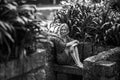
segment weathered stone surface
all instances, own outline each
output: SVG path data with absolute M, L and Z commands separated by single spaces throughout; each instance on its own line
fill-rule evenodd
M 119 58 L 120 48 L 113 48 L 115 49 L 111 49 L 107 51 L 104 51 L 98 54 L 99 55 L 92 56 L 84 60 L 84 69 L 83 74 L 84 72 L 83 77 L 84 75 L 84 80 L 118 80 L 117 78 L 119 74 Z
M 46 55 L 45 60 L 45 66 L 46 76 L 46 80 L 55 80 L 54 72 L 53 72 L 52 68 L 51 68 L 53 63 L 54 57 L 53 58 L 54 54 L 52 52 L 52 45 L 51 44 L 47 42 L 48 43 L 44 43 L 44 48 L 46 49 L 46 53 L 45 57 Z
M 6 79 L 11 80 L 54 80 L 53 71 L 51 67 L 53 58 L 53 54 L 52 56 L 51 51 L 52 50 L 51 45 L 47 42 L 43 42 L 45 43 L 40 43 L 36 44 L 36 52 L 35 52 L 32 54 L 28 56 L 26 56 L 19 60 L 14 60 L 6 63 L 6 65 L 4 64 L 0 64 L 0 80 L 8 80 Z
M 33 73 L 28 74 L 27 73 L 26 80 L 46 80 L 46 74 L 44 69 L 41 69 Z
M 84 74 L 83 73 L 84 76 L 84 80 L 90 80 L 88 79 L 93 80 L 102 80 L 99 78 L 104 77 L 112 77 L 117 75 L 118 74 L 117 65 L 115 62 L 104 61 L 96 62 L 98 63 L 94 62 L 86 61 L 84 63 L 84 72 L 83 70 Z
M 109 49 L 108 51 L 104 51 L 95 56 L 94 59 L 95 62 L 99 61 L 104 60 L 115 62 L 118 62 L 116 63 L 120 62 L 120 47 L 115 47 L 117 48 Z
M 98 45 L 94 46 L 94 55 L 96 55 L 104 51 L 106 51 L 113 48 L 112 46 L 98 46 L 100 45 L 96 46 Z
M 51 64 L 47 64 L 45 67 L 46 75 L 46 80 L 55 80 L 55 76 L 52 68 L 51 69 Z
M 29 56 L 26 58 L 20 59 L 22 60 L 17 60 L 11 61 L 5 64 L 0 64 L 0 80 L 4 80 L 12 78 L 14 79 L 14 77 L 19 76 L 25 73 L 25 74 L 30 71 L 32 70 L 35 71 L 33 70 L 42 66 L 45 66 L 46 60 L 46 51 L 44 50 L 40 50 L 39 48 L 39 50 L 30 56 Z M 44 76 L 43 76 L 43 72 L 44 74 L 45 75 L 45 69 L 42 70 L 39 70 L 35 72 L 36 76 L 40 75 L 41 79 L 43 77 L 46 77 Z M 24 80 L 19 78 L 18 78 L 20 80 Z M 42 79 L 40 80 L 44 80 L 46 79 Z
M 117 67 L 118 67 L 116 63 L 117 62 L 103 61 L 94 62 L 88 61 L 84 61 L 84 69 L 91 71 L 96 75 L 102 76 L 106 76 L 109 77 L 114 75 L 117 74 Z
M 0 66 L 0 80 L 3 80 L 5 77 L 5 72 L 6 74 L 5 70 L 5 66 L 6 65 L 2 64 Z

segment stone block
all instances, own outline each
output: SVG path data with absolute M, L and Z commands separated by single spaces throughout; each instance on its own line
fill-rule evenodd
M 102 80 L 99 78 L 104 78 L 105 76 L 105 80 L 109 79 L 107 78 L 109 77 L 113 77 L 118 75 L 118 64 L 116 62 L 106 61 L 95 61 L 95 56 L 91 56 L 93 57 L 90 57 L 84 60 L 84 68 L 83 72 L 84 80 Z M 112 78 L 110 79 L 112 80 Z

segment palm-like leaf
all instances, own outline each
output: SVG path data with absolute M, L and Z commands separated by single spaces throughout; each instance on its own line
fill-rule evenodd
M 5 48 L 8 54 L 7 59 L 6 57 L 7 61 L 10 54 L 11 54 L 11 49 L 12 51 L 10 44 L 11 46 L 11 42 L 14 43 L 15 42 L 13 38 L 12 33 L 14 30 L 13 26 L 8 23 L 1 21 L 0 22 L 0 36 L 1 34 L 0 39 L 0 45 Z M 2 55 L 1 57 L 3 57 Z M 1 51 L 2 51 L 2 50 L 1 49 Z
M 0 12 L 2 12 L 0 16 L 0 19 L 6 21 L 13 19 L 17 16 L 17 6 L 15 6 L 11 4 L 7 4 L 3 5 L 0 5 Z
M 2 59 L 5 58 L 3 59 L 8 59 L 11 55 L 15 57 L 14 58 L 19 56 L 27 46 L 31 46 L 32 45 L 35 40 L 34 41 L 35 34 L 38 32 L 35 32 L 36 27 L 35 27 L 36 25 L 32 23 L 32 19 L 31 19 L 23 14 L 19 14 L 25 11 L 23 10 L 21 10 L 21 12 L 17 9 L 20 8 L 16 5 L 12 3 L 8 3 L 2 4 L 1 2 L 0 9 L 0 13 L 1 11 L 0 18 L 0 45 L 2 48 L 0 51 L 1 52 L 0 55 L 4 55 L 0 57 L 2 57 Z M 29 12 L 30 12 L 28 8 L 27 10 Z M 1 58 L 0 60 L 1 62 Z M 38 26 L 37 27 L 38 29 Z M 33 39 L 33 42 L 32 41 Z
M 11 32 L 15 30 L 14 29 L 13 26 L 8 23 L 1 21 L 0 22 L 0 29 L 1 35 L 8 38 L 10 41 L 14 42 L 14 40 L 11 35 L 10 33 L 13 33 Z M 3 40 L 2 36 L 0 39 L 2 40 L 0 41 L 3 41 L 2 38 Z

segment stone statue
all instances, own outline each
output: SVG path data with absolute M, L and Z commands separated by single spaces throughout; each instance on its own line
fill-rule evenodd
M 79 57 L 78 49 L 77 46 L 79 43 L 79 41 L 71 39 L 68 35 L 69 33 L 69 28 L 67 24 L 63 23 L 54 23 L 54 22 L 50 24 L 50 27 L 48 32 L 53 33 L 51 34 L 56 34 L 56 38 L 55 36 L 53 37 L 54 36 L 49 36 L 49 40 L 53 42 L 54 46 L 54 50 L 55 54 L 53 55 L 56 55 L 56 62 L 59 64 L 74 65 L 74 64 L 79 67 L 83 67 L 83 65 L 80 60 Z

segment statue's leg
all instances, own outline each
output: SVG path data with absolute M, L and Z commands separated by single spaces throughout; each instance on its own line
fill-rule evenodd
M 71 48 L 72 52 L 71 55 L 78 67 L 83 68 L 83 65 L 80 60 L 78 50 L 77 46 L 72 45 Z
M 80 60 L 80 59 L 77 46 L 74 47 L 75 53 L 72 54 L 75 54 L 77 61 L 77 63 L 79 67 L 83 67 L 83 64 Z

